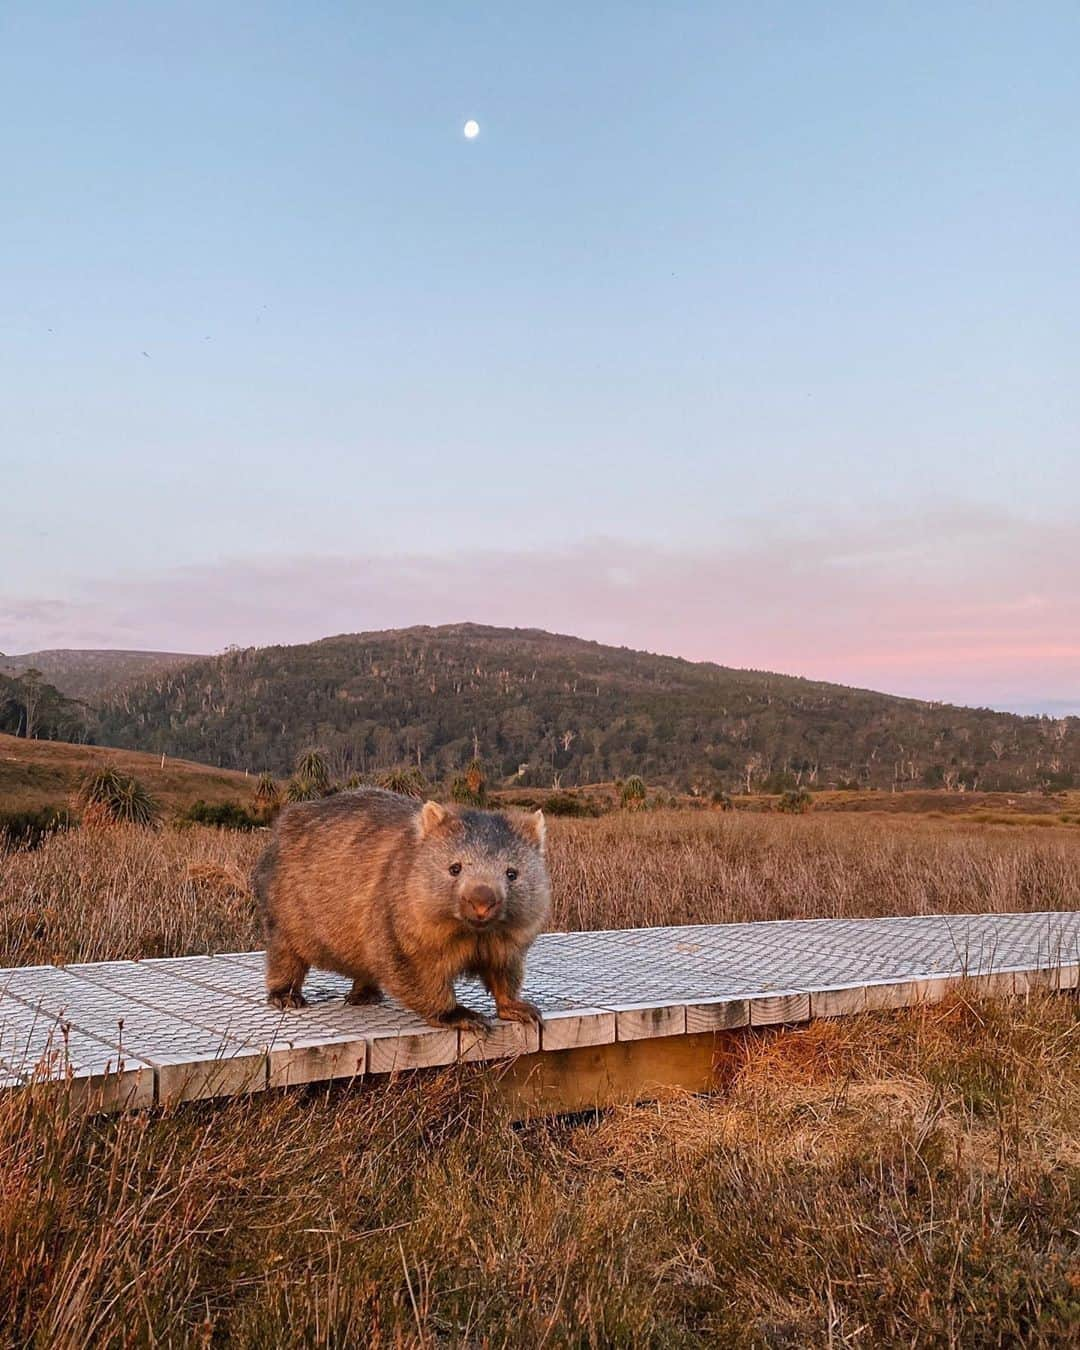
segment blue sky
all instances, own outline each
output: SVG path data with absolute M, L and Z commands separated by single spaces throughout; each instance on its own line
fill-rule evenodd
M 38 4 L 0 8 L 0 146 L 7 190 L 0 218 L 0 445 L 4 566 L 0 581 L 0 651 L 62 645 L 219 649 L 227 643 L 310 639 L 330 631 L 462 619 L 534 623 L 639 646 L 967 701 L 1080 709 L 1080 588 L 1074 578 L 1080 504 L 1080 82 L 1080 11 L 1075 4 L 732 4 L 660 5 Z

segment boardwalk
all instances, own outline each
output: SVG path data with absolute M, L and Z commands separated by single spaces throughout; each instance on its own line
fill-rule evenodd
M 107 1108 L 253 1092 L 271 1088 L 450 1064 L 456 1060 L 506 1060 L 579 1076 L 579 1100 L 600 1095 L 603 1078 L 648 1071 L 649 1082 L 697 1083 L 701 1071 L 688 1069 L 690 1048 L 711 1044 L 715 1032 L 938 1001 L 962 981 L 988 994 L 1021 995 L 1038 986 L 1072 990 L 1080 981 L 1080 912 L 788 921 L 541 935 L 530 955 L 525 994 L 544 1011 L 541 1029 L 497 1022 L 489 1034 L 433 1028 L 394 1003 L 353 1009 L 342 1002 L 349 980 L 312 971 L 305 988 L 311 1007 L 283 1014 L 264 1005 L 261 953 L 0 969 L 0 1090 L 15 1089 L 34 1078 L 66 1078 Z M 462 1002 L 493 1014 L 486 991 L 465 983 L 459 991 Z M 634 1045 L 651 1041 L 648 1060 L 634 1058 Z

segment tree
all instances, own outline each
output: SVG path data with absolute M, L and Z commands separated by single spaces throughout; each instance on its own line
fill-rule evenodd
M 30 667 L 24 671 L 20 682 L 23 689 L 25 714 L 24 735 L 26 739 L 35 739 L 38 731 L 38 711 L 44 678 L 41 671 L 34 667 Z
M 620 801 L 623 808 L 630 810 L 642 809 L 647 803 L 647 790 L 644 782 L 639 775 L 632 775 L 623 784 L 620 795 Z
M 745 791 L 747 795 L 751 794 L 753 777 L 760 771 L 763 762 L 761 754 L 754 753 L 748 757 L 744 765 L 745 783 Z

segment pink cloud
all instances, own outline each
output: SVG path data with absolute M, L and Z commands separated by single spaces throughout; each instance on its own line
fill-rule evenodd
M 210 652 L 225 646 L 296 642 L 341 632 L 467 620 L 510 626 L 536 626 L 624 645 L 952 701 L 999 704 L 1057 699 L 1080 702 L 1080 594 L 1071 565 L 1078 541 L 1074 529 L 954 511 L 897 523 L 759 533 L 697 551 L 665 549 L 623 541 L 596 540 L 565 551 L 467 552 L 449 556 L 291 557 L 231 560 L 144 577 L 87 582 L 72 599 L 0 599 L 0 648 L 10 651 L 56 646 L 127 646 Z

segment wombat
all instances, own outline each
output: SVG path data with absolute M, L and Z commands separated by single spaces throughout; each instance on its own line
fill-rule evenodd
M 279 816 L 271 842 L 256 866 L 253 882 L 264 924 L 267 943 L 266 985 L 270 1004 L 286 1010 L 305 1006 L 302 983 L 312 965 L 352 977 L 349 1004 L 377 1002 L 385 990 L 436 1026 L 488 1025 L 487 1018 L 457 1003 L 453 980 L 468 973 L 479 977 L 493 996 L 499 1018 L 538 1023 L 540 1010 L 520 997 L 525 953 L 546 920 L 550 906 L 550 885 L 544 857 L 545 825 L 543 814 L 510 814 L 448 807 L 376 789 L 362 789 L 317 801 L 290 805 Z

